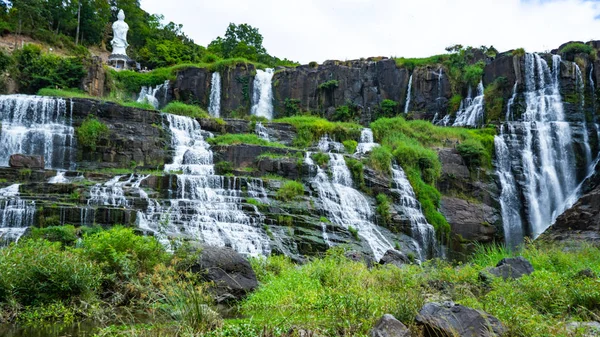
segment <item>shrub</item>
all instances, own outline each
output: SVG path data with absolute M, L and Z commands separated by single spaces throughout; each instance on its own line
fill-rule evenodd
M 311 158 L 315 163 L 315 164 L 319 166 L 323 166 L 327 164 L 329 162 L 330 158 L 328 154 L 320 152 L 316 152 L 311 154 Z
M 524 48 L 518 48 L 514 50 L 513 49 L 512 54 L 513 56 L 517 56 L 521 57 L 525 55 L 526 53 L 526 52 Z
M 594 53 L 594 49 L 592 46 L 582 43 L 569 43 L 560 50 L 561 53 L 571 56 L 581 53 L 592 55 L 593 51 Z
M 153 237 L 136 235 L 132 229 L 116 226 L 108 230 L 89 235 L 85 235 L 82 242 L 82 247 L 84 255 L 97 262 L 106 274 L 114 277 L 127 279 L 134 276 L 140 272 L 150 272 L 154 266 L 162 262 L 166 261 L 167 256 L 163 246 Z
M 384 224 L 386 224 L 391 223 L 392 217 L 391 218 L 390 207 L 391 203 L 387 195 L 382 193 L 381 193 L 376 196 L 377 205 L 376 211 L 379 216 L 380 216 L 383 223 Z
M 398 104 L 396 101 L 388 99 L 384 99 L 380 104 L 379 113 L 378 112 L 378 117 L 392 117 L 396 115 L 397 108 Z
M 344 157 L 347 166 L 352 175 L 353 180 L 356 185 L 360 188 L 364 190 L 366 186 L 365 187 L 364 174 L 364 170 L 363 163 L 355 158 L 349 157 Z
M 339 82 L 336 80 L 330 80 L 320 84 L 318 87 L 319 90 L 324 91 L 332 91 L 339 86 Z
M 381 173 L 388 174 L 391 172 L 391 165 L 393 156 L 388 147 L 384 146 L 379 146 L 374 148 L 373 148 L 369 154 L 367 161 L 368 165 L 372 168 Z
M 463 74 L 463 81 L 469 85 L 474 87 L 478 85 L 482 78 L 485 65 L 485 62 L 480 61 L 475 64 L 471 65 L 467 65 L 464 69 Z
M 460 109 L 460 105 L 463 99 L 463 97 L 459 94 L 454 94 L 450 99 L 448 104 L 448 108 L 451 113 L 453 113 L 459 110 Z
M 495 81 L 490 84 L 485 88 L 484 93 L 484 99 L 486 114 L 486 120 L 488 123 L 494 121 L 499 121 L 505 118 L 503 113 L 504 107 L 504 100 L 503 96 L 507 88 L 507 81 L 506 77 L 497 77 Z
M 318 67 L 318 63 L 315 61 L 310 61 L 312 62 L 308 62 L 310 63 L 308 64 L 310 68 L 316 68 Z
M 233 165 L 231 162 L 227 161 L 220 161 L 216 163 L 215 163 L 214 167 L 217 174 L 224 175 L 229 174 L 233 172 Z
M 456 146 L 457 150 L 470 168 L 473 168 L 481 166 L 485 163 L 491 159 L 487 157 L 487 152 L 481 143 L 472 139 L 468 139 Z
M 177 115 L 186 116 L 193 118 L 208 118 L 209 114 L 199 106 L 191 105 L 187 104 L 177 101 L 173 101 L 166 105 L 162 110 L 164 112 Z
M 283 103 L 284 111 L 284 116 L 291 116 L 299 114 L 301 111 L 301 103 L 299 99 L 294 99 L 286 98 Z
M 60 242 L 64 246 L 73 246 L 78 238 L 77 231 L 74 226 L 70 225 L 65 225 L 63 226 L 52 226 L 44 228 L 32 228 L 30 235 L 29 233 L 30 238 L 35 239 L 44 239 L 53 242 Z
M 328 134 L 337 140 L 342 142 L 346 140 L 359 138 L 362 126 L 354 123 L 332 122 L 322 118 L 306 115 L 308 116 L 295 116 L 283 118 L 273 121 L 280 123 L 284 123 L 292 125 L 296 128 L 297 134 L 296 138 L 294 140 L 294 146 L 301 147 L 308 147 L 314 142 L 324 135 Z
M 304 193 L 304 185 L 300 182 L 288 180 L 279 189 L 276 193 L 277 199 L 284 201 L 291 201 L 303 195 Z
M 225 134 L 212 138 L 208 138 L 207 142 L 212 145 L 226 146 L 230 145 L 247 144 L 264 146 L 282 148 L 286 148 L 283 144 L 275 142 L 271 142 L 266 140 L 259 137 L 255 134 Z
M 344 147 L 346 151 L 347 152 L 353 154 L 351 153 L 355 153 L 358 143 L 354 140 L 347 140 L 343 142 Z
M 89 148 L 93 151 L 97 150 L 96 149 L 97 143 L 101 138 L 106 138 L 109 134 L 109 130 L 107 126 L 92 115 L 88 115 L 88 116 L 76 130 L 78 144 Z
M 2 273 L 0 280 L 0 301 L 5 302 L 12 298 L 22 305 L 43 304 L 58 300 L 67 300 L 75 298 L 92 296 L 99 286 L 101 273 L 100 269 L 86 257 L 71 250 L 63 250 L 60 243 L 54 243 L 39 239 L 25 240 L 0 250 L 0 269 Z

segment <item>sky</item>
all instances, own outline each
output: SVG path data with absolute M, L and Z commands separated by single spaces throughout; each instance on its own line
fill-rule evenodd
M 246 23 L 258 28 L 264 39 L 263 44 L 269 54 L 282 58 L 287 58 L 305 64 L 311 61 L 322 62 L 329 59 L 348 60 L 372 56 L 405 57 L 424 57 L 444 53 L 447 46 L 458 44 L 475 47 L 492 45 L 500 52 L 523 47 L 527 52 L 542 52 L 557 48 L 563 43 L 575 40 L 579 41 L 600 40 L 600 0 L 364 0 L 141 0 L 141 8 L 152 14 L 163 14 L 166 22 L 171 21 L 182 24 L 184 32 L 198 44 L 206 46 L 217 36 L 223 36 L 229 23 Z

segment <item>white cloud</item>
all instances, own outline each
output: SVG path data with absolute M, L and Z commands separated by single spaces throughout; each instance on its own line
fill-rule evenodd
M 229 23 L 247 23 L 259 29 L 264 38 L 264 45 L 269 53 L 281 58 L 285 57 L 305 63 L 330 59 L 351 59 L 373 56 L 391 56 L 422 57 L 444 53 L 444 47 L 455 44 L 476 46 L 493 45 L 501 51 L 522 47 L 529 51 L 543 51 L 553 49 L 566 41 L 599 39 L 600 20 L 594 20 L 600 13 L 600 2 L 581 0 L 356 0 L 202 0 L 141 0 L 141 7 L 152 14 L 157 13 L 163 14 L 166 20 L 183 24 L 185 32 L 199 44 L 207 46 L 215 37 L 223 35 Z

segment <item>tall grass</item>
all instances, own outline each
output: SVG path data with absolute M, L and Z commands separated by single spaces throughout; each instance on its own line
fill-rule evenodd
M 207 142 L 212 145 L 218 145 L 222 146 L 233 145 L 245 144 L 256 145 L 279 148 L 286 148 L 286 146 L 280 143 L 276 142 L 271 142 L 261 138 L 254 134 L 224 134 L 215 137 L 207 139 Z
M 332 122 L 320 117 L 312 116 L 292 116 L 275 120 L 274 122 L 290 124 L 294 126 L 297 131 L 297 135 L 294 141 L 294 146 L 302 148 L 309 147 L 323 135 L 328 134 L 336 140 L 340 142 L 359 139 L 361 129 L 364 128 L 359 124 L 343 122 Z

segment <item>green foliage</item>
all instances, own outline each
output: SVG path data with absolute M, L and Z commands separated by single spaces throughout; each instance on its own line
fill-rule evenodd
M 380 104 L 379 110 L 377 114 L 377 118 L 382 117 L 394 117 L 397 113 L 398 102 L 388 99 L 384 99 Z
M 255 134 L 224 134 L 216 137 L 207 139 L 207 142 L 212 145 L 226 146 L 231 145 L 247 144 L 264 146 L 280 148 L 286 148 L 283 144 L 275 142 L 271 142 L 266 140 L 259 137 Z
M 78 87 L 86 72 L 80 60 L 73 58 L 63 58 L 49 54 L 43 54 L 40 48 L 34 45 L 26 45 L 21 49 L 16 50 L 13 55 L 16 64 L 15 68 L 20 90 L 26 93 L 36 93 L 39 89 L 47 87 L 55 87 L 65 89 Z
M 576 54 L 582 53 L 586 54 L 591 55 L 595 52 L 594 48 L 590 45 L 589 45 L 582 43 L 569 43 L 560 50 L 560 52 L 567 55 L 572 56 Z
M 376 210 L 377 213 L 380 217 L 384 225 L 390 223 L 392 219 L 390 210 L 391 204 L 389 197 L 385 194 L 381 193 L 376 196 L 377 205 Z
M 367 187 L 365 186 L 364 173 L 364 168 L 362 162 L 352 157 L 344 156 L 345 161 L 348 168 L 352 176 L 354 182 L 359 188 L 363 190 Z
M 348 226 L 348 230 L 349 232 L 356 241 L 360 240 L 360 237 L 358 233 L 358 229 L 352 226 Z
M 91 296 L 100 285 L 101 270 L 87 258 L 71 250 L 63 250 L 60 243 L 53 243 L 44 240 L 36 239 L 23 241 L 0 250 L 0 269 L 2 273 L 0 280 L 0 302 L 5 302 L 13 300 L 22 305 L 44 304 L 59 300 L 67 300 L 79 297 Z
M 325 91 L 330 92 L 334 90 L 339 86 L 339 82 L 336 80 L 329 80 L 327 81 L 322 83 L 318 85 L 318 89 L 322 91 Z
M 372 168 L 381 173 L 388 174 L 391 172 L 391 165 L 393 156 L 390 150 L 387 146 L 379 146 L 372 149 L 368 156 L 367 161 L 368 166 Z
M 485 88 L 484 93 L 484 99 L 486 114 L 486 120 L 489 122 L 501 121 L 504 117 L 503 111 L 504 109 L 504 96 L 506 92 L 507 88 L 507 79 L 504 77 L 498 77 L 490 84 Z
M 219 161 L 214 165 L 215 169 L 218 174 L 223 175 L 229 174 L 233 172 L 233 165 L 231 162 L 227 161 Z
M 475 64 L 465 66 L 463 74 L 463 82 L 474 87 L 478 85 L 482 78 L 484 70 L 485 64 L 483 61 L 480 61 Z
M 138 272 L 150 272 L 155 265 L 166 261 L 167 256 L 163 247 L 154 237 L 142 236 L 136 235 L 132 229 L 116 226 L 108 230 L 84 236 L 81 246 L 82 246 L 83 254 L 99 264 L 103 271 L 108 276 L 123 279 L 133 278 Z
M 403 57 L 399 58 L 395 58 L 396 65 L 400 68 L 406 68 L 411 72 L 417 67 L 440 64 L 449 59 L 449 55 L 435 55 L 430 57 L 424 58 L 405 58 Z
M 460 105 L 463 99 L 463 97 L 459 94 L 454 94 L 450 99 L 448 104 L 448 108 L 451 113 L 453 113 L 459 110 L 460 109 Z
M 94 97 L 82 91 L 73 89 L 69 90 L 61 89 L 47 88 L 43 88 L 37 91 L 37 95 L 42 96 L 62 97 L 69 98 L 87 98 L 94 99 Z
M 512 51 L 512 56 L 518 56 L 520 57 L 525 56 L 526 52 L 524 48 L 518 48 Z
M 0 73 L 4 73 L 14 62 L 14 59 L 7 53 L 2 49 L 0 49 Z
M 304 186 L 301 182 L 289 180 L 284 183 L 278 190 L 276 194 L 277 199 L 284 201 L 291 201 L 300 197 L 304 194 Z
M 77 139 L 79 145 L 90 148 L 92 151 L 96 151 L 97 142 L 102 138 L 106 138 L 109 134 L 109 130 L 107 126 L 92 115 L 88 115 L 88 116 L 76 130 Z
M 284 112 L 284 116 L 288 117 L 289 116 L 297 115 L 301 113 L 301 109 L 300 107 L 301 103 L 299 99 L 294 99 L 286 98 L 283 103 Z
M 117 71 L 111 68 L 107 73 L 110 81 L 114 81 L 117 89 L 127 93 L 136 94 L 140 91 L 142 86 L 156 86 L 162 84 L 168 80 L 175 80 L 176 71 L 180 67 L 172 67 L 170 68 L 159 68 L 149 72 L 140 72 L 125 70 Z
M 44 239 L 53 242 L 60 242 L 64 246 L 73 246 L 78 238 L 77 231 L 74 226 L 70 225 L 63 226 L 53 226 L 42 228 L 32 228 L 32 229 L 29 235 L 30 238 L 35 240 L 40 239 Z
M 481 166 L 492 159 L 488 157 L 488 153 L 481 143 L 473 139 L 468 139 L 457 145 L 457 150 L 470 168 L 475 168 Z
M 346 151 L 347 152 L 353 154 L 351 153 L 355 153 L 358 143 L 354 140 L 346 140 L 341 144 L 343 144 Z
M 172 101 L 161 110 L 164 112 L 177 115 L 186 116 L 193 118 L 208 118 L 209 114 L 199 106 L 186 104 L 178 101 Z
M 337 140 L 342 142 L 349 139 L 353 140 L 359 138 L 362 126 L 354 123 L 332 122 L 325 119 L 313 116 L 293 116 L 275 120 L 274 122 L 290 124 L 296 128 L 297 134 L 296 138 L 294 140 L 294 146 L 299 147 L 308 147 L 314 142 L 324 135 L 328 134 Z
M 311 154 L 311 158 L 317 165 L 322 167 L 323 166 L 327 164 L 329 162 L 330 158 L 328 154 L 321 152 L 316 152 Z
M 335 112 L 332 118 L 334 121 L 349 122 L 355 120 L 358 116 L 359 118 L 359 111 L 356 106 L 347 105 L 344 105 L 336 107 Z

